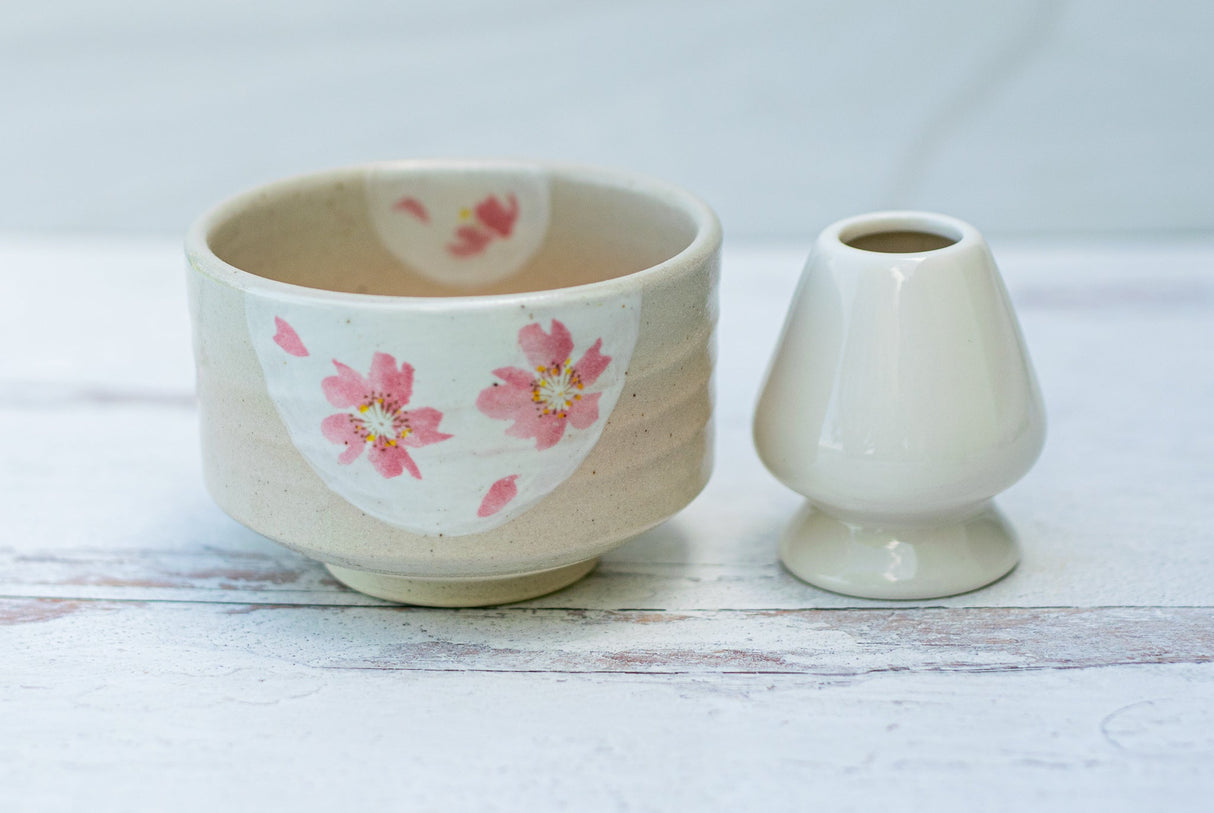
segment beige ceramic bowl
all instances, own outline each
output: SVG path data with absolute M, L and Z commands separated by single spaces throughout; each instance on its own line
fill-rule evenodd
M 370 594 L 404 602 L 448 606 L 491 604 L 528 598 L 563 587 L 590 572 L 601 554 L 675 514 L 703 488 L 712 467 L 711 383 L 721 232 L 712 210 L 685 192 L 650 180 L 589 168 L 504 162 L 400 162 L 340 170 L 283 181 L 237 196 L 203 216 L 188 233 L 187 248 L 206 482 L 221 508 L 248 527 L 325 564 L 342 582 Z

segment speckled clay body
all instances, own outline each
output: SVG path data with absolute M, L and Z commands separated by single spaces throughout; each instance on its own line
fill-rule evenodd
M 186 239 L 207 486 L 220 506 L 238 522 L 328 565 L 334 575 L 363 592 L 411 603 L 457 606 L 517 601 L 560 588 L 590 572 L 599 555 L 679 511 L 701 490 L 711 470 L 711 387 L 720 229 L 713 212 L 687 193 L 644 179 L 584 168 L 510 163 L 402 162 L 344 170 L 285 181 L 238 196 L 202 217 Z

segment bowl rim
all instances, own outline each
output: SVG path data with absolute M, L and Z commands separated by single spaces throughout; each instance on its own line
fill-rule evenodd
M 250 188 L 212 206 L 194 221 L 187 232 L 184 245 L 188 266 L 196 273 L 243 292 L 276 299 L 391 308 L 404 305 L 412 309 L 478 308 L 567 299 L 581 301 L 633 294 L 641 287 L 708 261 L 720 248 L 723 233 L 717 215 L 704 201 L 680 187 L 632 172 L 574 163 L 519 159 L 443 159 L 439 158 L 371 162 L 294 175 Z M 233 266 L 216 255 L 209 245 L 209 235 L 218 224 L 240 214 L 243 209 L 264 195 L 285 192 L 304 184 L 324 184 L 353 179 L 374 170 L 464 170 L 481 168 L 520 169 L 643 194 L 687 215 L 695 227 L 694 239 L 680 251 L 659 263 L 619 277 L 560 288 L 547 288 L 513 293 L 442 296 L 406 296 L 333 291 L 270 279 Z

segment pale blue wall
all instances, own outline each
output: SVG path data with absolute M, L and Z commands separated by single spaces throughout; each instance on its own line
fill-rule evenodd
M 237 189 L 285 174 L 369 159 L 442 155 L 526 155 L 616 165 L 672 179 L 701 193 L 717 208 L 733 238 L 802 238 L 838 216 L 889 206 L 929 207 L 957 214 L 996 234 L 1214 231 L 1214 61 L 1209 54 L 1214 5 L 1198 1 L 933 2 L 576 2 L 356 3 L 322 0 L 265 3 L 225 0 L 186 4 L 148 0 L 72 1 L 0 5 L 0 230 L 180 231 L 199 209 Z

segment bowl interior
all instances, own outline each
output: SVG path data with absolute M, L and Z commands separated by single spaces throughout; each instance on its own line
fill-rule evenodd
M 388 165 L 313 176 L 271 185 L 231 201 L 212 215 L 204 236 L 209 250 L 229 265 L 264 278 L 324 290 L 398 296 L 467 296 L 548 290 L 608 280 L 637 272 L 670 259 L 691 246 L 702 226 L 695 208 L 672 191 L 641 188 L 628 180 L 592 173 L 494 165 L 486 171 L 458 167 Z

